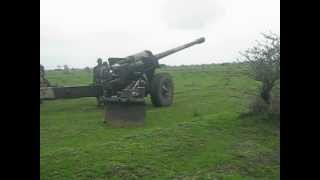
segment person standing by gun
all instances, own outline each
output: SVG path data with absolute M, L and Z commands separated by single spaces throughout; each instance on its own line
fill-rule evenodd
M 107 62 L 106 60 L 105 63 L 104 61 L 100 70 L 100 78 L 101 76 L 104 81 L 105 81 L 109 80 L 111 76 L 110 72 L 110 68 L 108 63 Z
M 100 67 L 99 71 L 100 69 L 99 76 L 101 79 L 100 83 L 102 86 L 111 79 L 111 76 L 110 69 L 109 65 L 107 61 L 105 61 L 104 63 L 103 61 L 101 68 Z M 99 98 L 99 103 L 97 104 L 103 104 L 104 106 L 104 98 L 103 96 Z
M 100 74 L 103 65 L 102 64 L 102 60 L 103 59 L 99 58 L 98 57 L 97 64 L 93 69 L 93 84 L 96 85 L 101 85 L 102 81 L 101 72 Z M 102 97 L 103 96 L 98 96 L 96 97 L 97 101 L 97 106 L 101 106 L 102 102 L 103 104 Z
M 40 87 L 46 87 L 50 86 L 50 84 L 46 77 L 44 66 L 40 64 Z

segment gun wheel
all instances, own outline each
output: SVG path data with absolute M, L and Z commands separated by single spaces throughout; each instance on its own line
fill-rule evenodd
M 173 99 L 173 95 L 174 87 L 173 82 L 171 76 L 167 73 L 159 73 L 154 76 L 151 85 L 151 93 L 150 91 L 151 96 L 151 100 L 154 106 L 158 107 L 165 106 L 170 106 L 172 103 Z

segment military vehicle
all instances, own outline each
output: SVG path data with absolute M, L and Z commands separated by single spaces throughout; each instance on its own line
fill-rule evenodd
M 146 50 L 139 53 L 122 58 L 109 58 L 108 61 L 110 66 L 110 70 L 103 79 L 101 85 L 76 86 L 70 87 L 46 87 L 40 88 L 40 99 L 44 100 L 60 99 L 103 96 L 105 107 L 105 120 L 109 121 L 122 123 L 125 122 L 143 122 L 145 118 L 146 108 L 145 97 L 150 95 L 152 104 L 157 107 L 169 106 L 173 103 L 174 85 L 171 76 L 167 73 L 159 73 L 155 74 L 155 70 L 159 67 L 159 60 L 165 57 L 182 50 L 197 44 L 203 43 L 206 39 L 202 37 L 194 41 L 163 52 L 155 55 L 150 51 Z

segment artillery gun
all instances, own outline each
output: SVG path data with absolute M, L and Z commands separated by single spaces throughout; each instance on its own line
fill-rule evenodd
M 145 118 L 145 97 L 150 95 L 152 104 L 157 107 L 165 106 L 169 106 L 173 103 L 174 85 L 171 76 L 167 73 L 161 73 L 155 74 L 155 70 L 159 67 L 159 60 L 165 57 L 194 45 L 205 42 L 205 38 L 199 38 L 199 39 L 155 55 L 151 51 L 146 50 L 139 53 L 122 58 L 109 58 L 110 71 L 105 74 L 102 79 L 101 85 L 78 86 L 68 87 L 46 87 L 40 88 L 40 99 L 42 100 L 75 98 L 86 97 L 92 97 L 103 96 L 105 107 L 105 119 L 115 122 L 122 122 L 126 121 L 137 122 L 142 122 Z

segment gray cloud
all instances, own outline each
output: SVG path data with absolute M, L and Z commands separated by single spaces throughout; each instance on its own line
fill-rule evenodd
M 206 37 L 206 42 L 189 50 L 178 53 L 161 60 L 161 63 L 172 65 L 229 62 L 238 57 L 238 52 L 254 45 L 254 40 L 260 38 L 260 33 L 270 30 L 276 33 L 280 31 L 280 6 L 279 0 L 264 0 L 260 1 L 252 0 L 155 0 L 145 0 L 133 1 L 129 0 L 107 1 L 94 0 L 88 1 L 68 0 L 66 4 L 63 0 L 52 1 L 48 0 L 41 0 L 40 37 L 40 53 L 41 63 L 47 68 L 54 68 L 58 65 L 66 64 L 71 67 L 77 67 L 94 66 L 98 57 L 105 59 L 109 57 L 123 57 L 147 49 L 154 53 L 158 53 L 190 41 L 201 36 Z
M 199 29 L 203 28 L 209 24 L 211 24 L 217 20 L 222 14 L 222 9 L 215 0 L 172 0 L 165 3 L 164 18 L 169 28 L 186 29 Z

